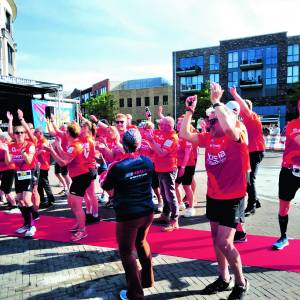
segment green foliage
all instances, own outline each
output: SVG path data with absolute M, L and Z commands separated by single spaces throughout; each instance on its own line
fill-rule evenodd
M 117 112 L 117 104 L 114 95 L 108 93 L 104 93 L 88 100 L 83 104 L 82 105 L 84 111 L 86 115 L 90 115 L 92 114 L 96 116 L 97 118 L 106 119 L 110 122 L 113 120 Z
M 291 101 L 295 101 L 299 99 L 300 99 L 300 81 L 299 81 L 295 83 L 291 86 L 291 88 L 287 90 L 288 97 Z
M 201 117 L 205 117 L 206 114 L 205 113 L 206 109 L 210 107 L 211 106 L 210 97 L 210 83 L 211 82 L 207 81 L 203 84 L 203 88 L 197 94 L 197 105 L 194 116 L 197 118 Z

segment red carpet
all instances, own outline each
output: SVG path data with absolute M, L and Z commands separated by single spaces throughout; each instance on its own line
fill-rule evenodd
M 152 226 L 148 240 L 149 240 L 152 252 L 161 254 L 194 259 L 215 260 L 212 244 L 209 231 L 186 229 L 180 229 L 170 233 L 165 233 L 160 231 L 160 227 Z M 300 248 L 300 240 L 290 240 L 290 246 L 281 251 L 273 251 L 270 246 L 276 241 L 275 237 L 248 235 L 248 242 L 236 245 L 241 254 L 243 265 L 262 267 L 293 272 L 300 272 L 300 262 L 299 258 Z M 42 216 L 37 225 L 37 232 L 35 238 L 40 239 L 63 242 L 69 242 L 70 235 L 66 230 L 73 225 L 74 219 L 46 216 Z M 115 222 L 100 222 L 99 224 L 95 224 L 88 227 L 89 236 L 78 243 L 82 244 L 112 248 L 117 248 L 115 237 Z M 0 212 L 0 234 L 11 236 L 18 236 L 14 231 L 22 224 L 21 215 L 10 215 Z

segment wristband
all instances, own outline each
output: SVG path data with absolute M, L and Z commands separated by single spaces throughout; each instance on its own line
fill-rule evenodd
M 216 103 L 212 105 L 213 109 L 217 108 L 215 107 L 223 106 L 223 104 L 219 102 Z
M 189 111 L 193 113 L 196 111 L 191 107 L 186 107 L 186 111 Z
M 20 118 L 19 121 L 25 120 L 24 119 L 24 118 Z

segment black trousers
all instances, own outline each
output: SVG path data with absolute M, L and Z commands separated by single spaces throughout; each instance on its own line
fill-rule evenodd
M 48 170 L 40 170 L 40 173 L 38 183 L 38 192 L 40 196 L 40 199 L 41 203 L 45 203 L 44 192 L 45 190 L 48 200 L 48 202 L 54 202 L 55 200 L 49 183 L 48 176 Z
M 264 156 L 264 152 L 262 151 L 255 151 L 249 153 L 250 157 L 250 161 L 251 169 L 249 181 L 247 185 L 248 201 L 248 207 L 253 207 L 255 203 L 257 200 L 257 196 L 255 184 L 256 178 L 257 173 L 259 165 L 261 162 Z

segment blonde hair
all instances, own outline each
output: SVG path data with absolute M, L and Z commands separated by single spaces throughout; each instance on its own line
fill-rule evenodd
M 122 113 L 117 113 L 116 116 L 116 120 L 118 118 L 127 119 L 126 115 L 125 115 Z

